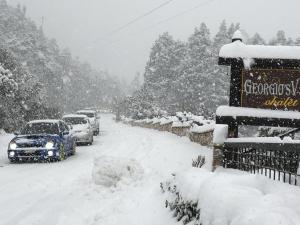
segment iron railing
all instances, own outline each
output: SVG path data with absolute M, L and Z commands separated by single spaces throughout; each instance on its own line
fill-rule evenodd
M 297 181 L 300 175 L 298 170 L 299 166 L 300 156 L 300 143 L 253 143 L 225 142 L 223 150 L 223 166 L 226 168 L 232 168 L 241 170 L 256 174 L 262 174 L 272 179 L 281 181 L 286 182 L 297 185 Z

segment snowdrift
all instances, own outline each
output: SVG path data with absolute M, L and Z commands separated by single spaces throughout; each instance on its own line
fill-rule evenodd
M 300 188 L 268 179 L 258 175 L 249 174 L 239 171 L 220 169 L 214 173 L 201 169 L 193 168 L 191 170 L 177 174 L 172 180 L 166 182 L 167 186 L 163 190 L 172 190 L 167 192 L 167 201 L 174 211 L 177 218 L 185 218 L 187 222 L 192 221 L 191 224 L 213 225 L 290 225 L 300 225 Z M 189 213 L 195 214 L 187 220 Z
M 136 180 L 141 179 L 143 173 L 143 169 L 139 163 L 136 160 L 117 157 L 107 156 L 102 156 L 95 158 L 92 175 L 93 180 L 96 185 L 101 185 L 106 187 L 110 187 L 115 186 L 121 181 Z

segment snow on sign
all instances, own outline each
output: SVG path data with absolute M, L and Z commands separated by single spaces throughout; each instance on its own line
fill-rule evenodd
M 242 72 L 242 81 L 241 104 L 242 107 L 259 108 L 271 109 L 290 110 L 295 110 L 300 111 L 300 70 L 278 69 L 259 69 L 245 70 L 245 68 Z
M 242 42 L 241 36 L 233 36 L 232 43 L 224 45 L 220 50 L 219 55 L 219 65 L 231 66 L 230 106 L 238 107 L 259 108 L 277 110 L 281 110 L 300 111 L 300 46 L 274 46 L 252 45 L 247 45 Z

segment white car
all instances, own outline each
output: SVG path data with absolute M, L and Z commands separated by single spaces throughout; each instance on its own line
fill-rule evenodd
M 99 121 L 99 117 L 97 116 L 97 112 L 94 110 L 80 110 L 75 113 L 81 115 L 86 115 L 88 117 L 93 128 L 94 135 L 96 136 L 100 134 Z
M 71 127 L 71 131 L 76 140 L 76 143 L 82 143 L 91 145 L 93 142 L 93 134 L 94 132 L 89 119 L 86 115 L 72 114 L 67 115 L 63 116 L 63 121 Z

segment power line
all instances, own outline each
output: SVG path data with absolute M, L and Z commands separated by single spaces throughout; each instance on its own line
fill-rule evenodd
M 156 7 L 145 13 L 137 17 L 123 25 L 111 31 L 102 37 L 103 38 L 107 36 L 110 36 L 114 34 L 123 30 L 131 25 L 136 22 L 144 18 L 158 10 L 176 0 L 169 0 L 165 2 Z
M 181 12 L 177 14 L 167 18 L 149 26 L 148 27 L 143 29 L 138 32 L 146 31 L 154 28 L 162 24 L 166 23 L 184 15 L 206 5 L 210 4 L 211 3 L 216 0 L 207 0 L 191 8 Z M 112 45 L 124 39 L 122 38 L 112 42 L 107 42 L 108 45 Z
M 216 0 L 209 0 L 204 2 L 203 2 L 187 10 L 183 11 L 182 12 L 168 18 L 160 21 L 146 28 L 145 30 L 148 30 L 153 28 L 162 24 L 170 21 L 184 15 L 201 7 L 209 4 L 214 1 Z

